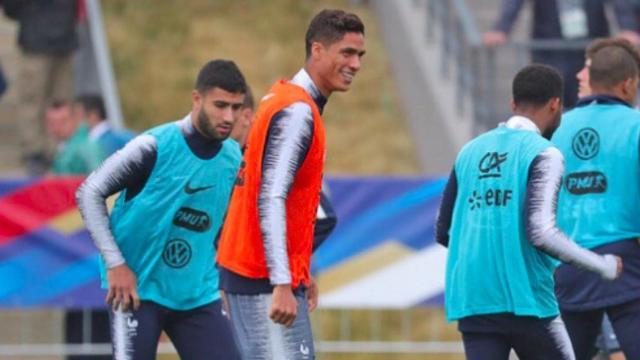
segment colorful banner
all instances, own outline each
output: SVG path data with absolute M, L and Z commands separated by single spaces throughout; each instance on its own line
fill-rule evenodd
M 338 216 L 338 227 L 314 255 L 313 269 L 321 289 L 320 306 L 331 308 L 400 308 L 418 305 L 442 304 L 442 296 L 446 250 L 434 243 L 433 234 L 435 217 L 444 183 L 443 179 L 363 177 L 351 178 L 333 178 L 328 180 L 332 201 Z M 75 203 L 74 194 L 82 179 L 78 178 L 0 179 L 0 307 L 9 308 L 44 307 L 82 308 L 103 306 L 105 293 L 99 286 L 98 254 L 82 222 Z

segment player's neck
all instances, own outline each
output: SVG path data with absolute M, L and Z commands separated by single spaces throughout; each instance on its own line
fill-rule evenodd
M 541 132 L 544 127 L 543 125 L 547 123 L 547 120 L 541 116 L 539 109 L 524 108 L 526 109 L 517 109 L 514 111 L 514 115 L 523 117 L 529 119 Z

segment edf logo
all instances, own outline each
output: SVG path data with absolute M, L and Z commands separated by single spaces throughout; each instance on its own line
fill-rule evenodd
M 591 128 L 582 128 L 574 137 L 572 143 L 572 148 L 575 155 L 579 158 L 583 160 L 587 160 L 593 158 L 598 154 L 600 145 L 599 135 L 595 129 Z
M 497 189 L 488 189 L 482 194 L 481 192 L 474 190 L 467 200 L 471 210 L 492 207 L 507 207 L 513 197 L 513 190 Z

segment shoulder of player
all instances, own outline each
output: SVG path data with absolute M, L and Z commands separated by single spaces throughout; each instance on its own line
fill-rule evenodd
M 293 124 L 299 122 L 304 122 L 310 125 L 313 123 L 313 113 L 310 105 L 304 102 L 294 102 L 280 111 L 273 115 L 273 120 L 278 123 L 287 124 Z M 281 121 L 279 120 L 286 120 L 287 121 Z
M 557 147 L 553 146 L 549 146 L 542 150 L 538 154 L 534 159 L 534 166 L 537 166 L 547 168 L 555 168 L 564 169 L 564 157 L 561 151 Z

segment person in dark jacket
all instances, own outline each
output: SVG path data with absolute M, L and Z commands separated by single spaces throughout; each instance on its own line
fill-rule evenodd
M 529 0 L 532 6 L 533 14 L 532 20 L 531 39 L 536 40 L 564 40 L 568 42 L 575 42 L 610 36 L 611 29 L 606 16 L 605 0 Z M 584 48 L 570 50 L 540 50 L 532 51 L 532 62 L 546 64 L 554 67 L 560 71 L 565 81 L 563 98 L 565 108 L 572 108 L 576 103 L 577 85 L 575 75 L 584 65 Z M 496 22 L 492 30 L 484 34 L 484 45 L 493 46 L 504 44 L 526 0 L 503 0 L 500 16 Z M 637 32 L 638 26 L 634 15 L 632 3 L 628 0 L 612 0 L 608 1 L 613 7 L 621 31 L 618 35 L 623 37 L 636 44 L 640 44 L 640 37 Z
M 22 54 L 17 81 L 20 113 L 18 121 L 22 156 L 29 173 L 35 175 L 44 173 L 47 169 L 47 164 L 52 155 L 54 148 L 52 141 L 47 141 L 43 120 L 45 105 L 53 98 L 70 98 L 72 94 L 72 56 L 78 45 L 76 30 L 77 0 L 3 0 L 2 4 L 5 14 L 18 22 L 18 45 Z

